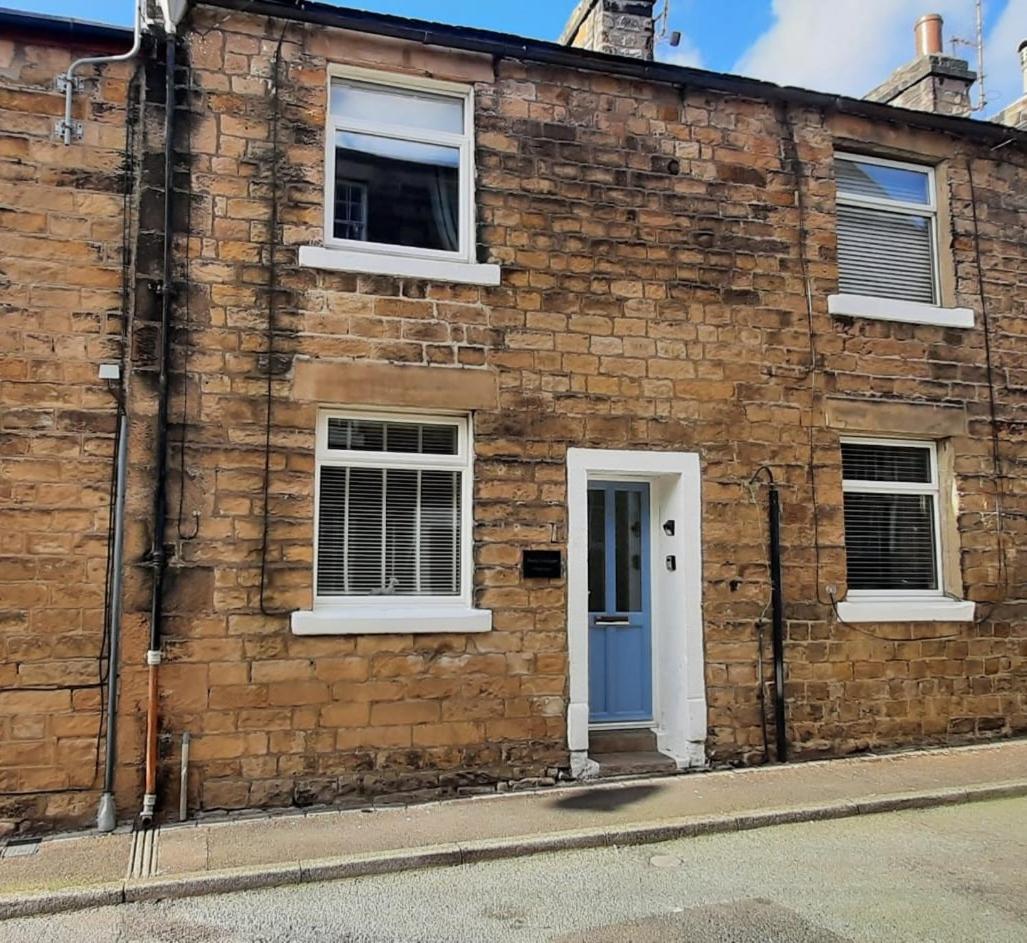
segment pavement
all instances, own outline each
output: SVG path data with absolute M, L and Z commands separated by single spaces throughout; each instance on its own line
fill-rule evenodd
M 0 925 L 3 943 L 153 943 L 478 943 L 674 943 L 972 943 L 1023 943 L 1027 938 L 1027 887 L 1022 876 L 1027 853 L 1027 798 L 1022 797 L 697 836 L 659 844 L 600 847 L 466 865 L 164 901 L 131 904 L 7 921 Z
M 513 858 L 559 850 L 626 846 L 786 823 L 842 818 L 872 813 L 1027 795 L 1027 739 L 987 745 L 705 773 L 486 796 L 412 806 L 241 817 L 168 825 L 147 833 L 81 834 L 46 839 L 33 846 L 8 845 L 0 858 L 0 919 L 124 903 L 220 893 Z

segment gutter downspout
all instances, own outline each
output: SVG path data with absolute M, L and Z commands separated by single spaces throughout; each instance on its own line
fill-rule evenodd
M 126 411 L 122 405 L 118 414 L 117 454 L 112 562 L 112 574 L 110 590 L 108 673 L 108 688 L 104 783 L 97 814 L 97 829 L 102 832 L 112 832 L 116 825 L 116 809 L 114 795 L 114 779 L 115 775 L 119 646 L 120 639 L 125 505 L 127 466 L 128 422 Z
M 172 290 L 173 198 L 176 42 L 175 35 L 169 32 L 165 38 L 165 153 L 164 184 L 165 192 L 162 272 L 157 425 L 156 430 L 156 482 L 153 507 L 153 528 L 150 563 L 154 571 L 151 597 L 149 646 L 146 656 L 148 671 L 148 688 L 146 734 L 145 789 L 140 817 L 144 822 L 152 820 L 155 811 L 157 770 L 159 698 L 158 671 L 161 660 L 161 625 L 163 588 L 167 562 L 165 535 L 167 511 L 167 459 L 170 339 Z
M 783 602 L 780 539 L 780 502 L 778 489 L 772 481 L 769 488 L 769 546 L 772 590 L 772 644 L 774 675 L 774 708 L 776 743 L 776 761 L 787 762 L 787 744 L 784 689 L 785 679 Z
M 136 0 L 134 21 L 133 44 L 127 52 L 111 56 L 91 57 L 80 58 L 69 65 L 68 70 L 57 78 L 57 88 L 65 93 L 65 111 L 63 121 L 57 123 L 57 133 L 62 139 L 65 146 L 70 145 L 75 134 L 75 126 L 72 119 L 73 97 L 76 84 L 75 71 L 87 65 L 116 63 L 134 58 L 140 50 L 142 42 L 142 21 L 141 0 Z

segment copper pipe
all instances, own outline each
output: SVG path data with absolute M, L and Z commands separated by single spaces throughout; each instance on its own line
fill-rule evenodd
M 157 767 L 158 733 L 158 680 L 159 660 L 150 658 L 148 652 L 148 687 L 146 733 L 145 774 L 145 784 L 143 805 L 141 817 L 144 821 L 152 818 L 155 811 Z
M 935 55 L 943 55 L 943 17 L 939 14 L 933 13 L 924 15 L 918 19 L 914 27 L 916 43 L 916 56 Z

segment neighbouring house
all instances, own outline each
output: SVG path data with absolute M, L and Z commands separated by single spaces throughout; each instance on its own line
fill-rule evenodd
M 916 60 L 863 101 L 656 62 L 653 2 L 582 0 L 560 44 L 287 0 L 206 0 L 146 8 L 140 32 L 0 10 L 0 827 L 8 831 L 175 816 L 181 799 L 189 811 L 417 799 L 623 772 L 800 759 L 1027 734 L 1027 132 L 970 116 L 972 71 L 943 53 L 938 20 L 918 23 Z

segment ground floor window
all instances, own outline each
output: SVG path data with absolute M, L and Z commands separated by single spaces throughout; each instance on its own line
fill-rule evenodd
M 843 472 L 845 538 L 849 595 L 929 595 L 942 594 L 938 467 L 936 447 L 933 442 L 878 439 L 844 439 L 841 444 Z
M 317 451 L 315 593 L 318 602 L 329 604 L 359 597 L 365 604 L 378 597 L 452 598 L 467 594 L 469 512 L 471 463 L 467 418 L 323 411 L 318 420 Z

